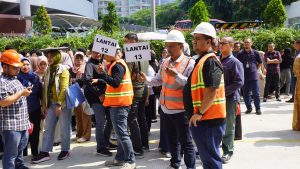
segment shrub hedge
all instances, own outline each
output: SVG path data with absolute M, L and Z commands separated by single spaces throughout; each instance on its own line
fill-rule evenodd
M 96 34 L 98 34 L 120 40 L 119 41 L 120 46 L 123 46 L 123 38 L 127 32 L 124 32 L 111 34 L 99 30 L 93 31 L 83 37 L 84 36 L 75 35 L 67 37 L 60 37 L 54 38 L 50 36 L 34 36 L 30 38 L 14 37 L 8 37 L 10 38 L 2 37 L 0 39 L 0 50 L 2 51 L 6 45 L 10 45 L 19 50 L 23 50 L 30 51 L 33 49 L 38 49 L 45 48 L 49 46 L 56 47 L 62 44 L 67 42 L 71 44 L 74 50 L 80 47 L 88 48 L 88 46 L 93 40 Z M 300 30 L 289 29 L 285 28 L 280 29 L 273 29 L 269 30 L 265 29 L 253 30 L 235 30 L 220 32 L 218 34 L 219 37 L 227 36 L 231 36 L 238 41 L 242 41 L 246 37 L 252 38 L 254 48 L 259 50 L 266 51 L 268 42 L 275 42 L 278 51 L 287 47 L 292 47 L 293 42 L 296 38 L 300 38 Z M 155 41 L 150 41 L 151 47 L 156 53 L 158 57 L 159 56 L 164 45 L 163 41 L 153 40 Z M 190 35 L 191 31 L 185 32 L 184 33 L 187 42 L 190 46 L 192 52 L 192 36 Z

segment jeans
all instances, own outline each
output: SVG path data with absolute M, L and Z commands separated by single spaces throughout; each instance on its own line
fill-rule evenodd
M 285 94 L 288 95 L 289 95 L 291 82 L 291 69 L 289 68 L 285 69 L 282 69 L 280 73 L 280 79 L 281 83 L 280 88 L 282 88 L 285 84 L 286 89 L 285 87 Z
M 225 135 L 223 136 L 223 140 L 222 144 L 223 154 L 226 154 L 233 155 L 234 145 L 235 128 L 236 118 L 236 113 L 237 105 L 236 101 L 232 98 L 228 99 L 226 97 L 226 124 Z
M 129 136 L 127 127 L 127 120 L 129 108 L 127 107 L 112 107 L 108 110 L 110 110 L 110 114 L 112 123 L 117 136 L 117 141 L 118 145 L 117 149 L 117 153 L 115 157 L 116 160 L 120 161 L 124 161 L 129 163 L 133 163 L 135 162 L 135 158 L 133 148 L 132 143 Z
M 280 97 L 280 74 L 278 73 L 272 74 L 270 73 L 266 75 L 266 83 L 264 91 L 264 98 L 268 98 L 268 97 L 270 90 L 271 85 L 274 85 L 275 91 L 275 97 L 278 98 Z
M 254 102 L 254 104 L 256 108 L 256 110 L 260 110 L 260 100 L 259 91 L 258 80 L 247 80 L 249 81 L 245 81 L 243 88 L 243 96 L 246 106 L 248 110 L 252 109 L 251 102 L 250 91 L 252 91 Z
M 160 147 L 161 151 L 166 152 L 170 152 L 167 135 L 167 131 L 165 119 L 165 115 L 162 110 L 160 106 L 158 110 L 160 114 L 160 134 L 159 149 Z
M 220 144 L 222 140 L 223 135 L 225 131 L 225 123 L 215 125 L 211 125 L 207 123 L 203 122 L 200 122 L 197 127 L 192 126 L 191 129 L 193 136 L 193 138 L 197 146 L 201 160 L 202 160 L 204 169 L 222 169 L 222 161 L 219 149 Z
M 26 146 L 27 146 L 28 142 L 28 134 L 27 130 L 21 131 L 12 131 L 6 130 L 1 132 L 3 144 L 4 146 L 4 153 L 2 159 L 2 161 L 3 169 L 22 169 L 24 165 L 23 155 L 23 151 Z
M 108 146 L 110 142 L 110 138 L 113 127 L 112 124 L 110 117 L 110 115 L 109 108 L 103 108 L 105 109 L 106 121 L 104 131 L 105 145 Z
M 55 115 L 55 104 L 51 104 L 51 105 L 47 110 L 47 115 L 45 121 L 45 131 L 44 133 L 42 147 L 41 151 L 44 152 L 48 152 L 52 151 L 53 147 L 54 139 L 55 128 L 58 121 L 59 121 L 60 125 L 61 145 L 61 151 L 69 151 L 70 149 L 71 126 L 71 122 L 72 114 L 70 109 L 66 108 L 66 107 L 62 109 L 60 116 Z
M 134 150 L 136 152 L 142 153 L 143 151 L 142 147 L 149 147 L 148 140 L 148 128 L 146 120 L 145 111 L 145 103 L 144 105 L 145 100 L 144 98 L 140 98 L 134 97 L 133 102 L 129 111 L 128 118 L 128 124 L 130 131 L 130 138 L 131 138 Z
M 181 147 L 184 153 L 184 160 L 187 167 L 187 169 L 195 169 L 195 153 L 194 146 L 193 146 L 191 133 L 189 128 L 188 119 L 184 111 L 183 113 L 171 114 L 165 114 L 165 119 L 167 130 L 168 141 L 170 148 L 171 158 L 170 162 L 172 167 L 176 168 L 177 169 L 181 166 Z
M 95 103 L 91 105 L 95 115 L 96 127 L 95 133 L 96 137 L 97 146 L 97 150 L 102 150 L 106 148 L 108 146 L 106 142 L 105 141 L 104 132 L 105 120 L 106 122 L 105 115 L 105 110 L 103 106 L 99 103 Z
M 294 100 L 295 89 L 297 78 L 293 75 L 292 74 L 291 83 L 291 88 L 292 98 L 290 99 Z

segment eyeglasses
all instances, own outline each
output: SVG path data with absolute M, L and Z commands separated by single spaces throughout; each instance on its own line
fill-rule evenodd
M 219 45 L 223 45 L 230 44 L 228 42 L 219 42 Z

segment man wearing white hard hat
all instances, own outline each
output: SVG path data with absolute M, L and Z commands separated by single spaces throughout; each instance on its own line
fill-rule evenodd
M 195 152 L 190 131 L 188 124 L 188 118 L 184 110 L 183 97 L 183 88 L 187 81 L 187 78 L 190 74 L 194 66 L 195 61 L 189 57 L 185 56 L 182 49 L 184 48 L 185 39 L 183 35 L 179 30 L 173 30 L 167 34 L 166 41 L 166 47 L 171 57 L 165 59 L 160 68 L 158 74 L 153 78 L 146 77 L 143 73 L 138 77 L 140 81 L 145 81 L 145 83 L 154 86 L 158 86 L 162 85 L 160 100 L 162 111 L 164 114 L 166 124 L 168 141 L 171 155 L 170 166 L 167 168 L 181 169 L 181 156 L 180 152 L 182 147 L 184 154 L 184 160 L 186 165 L 188 169 L 195 169 Z
M 219 146 L 225 131 L 225 119 L 226 115 L 225 96 L 222 62 L 220 62 L 212 49 L 212 45 L 213 41 L 216 37 L 216 32 L 214 27 L 210 23 L 202 22 L 195 29 L 192 33 L 193 37 L 193 49 L 199 56 L 196 60 L 195 66 L 184 88 L 183 94 L 185 110 L 189 113 L 190 117 L 189 123 L 193 137 L 198 149 L 203 165 L 204 169 L 222 169 L 222 161 L 219 150 Z

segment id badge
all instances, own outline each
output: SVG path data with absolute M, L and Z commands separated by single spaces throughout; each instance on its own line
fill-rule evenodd
M 249 68 L 249 63 L 247 61 L 246 68 Z

